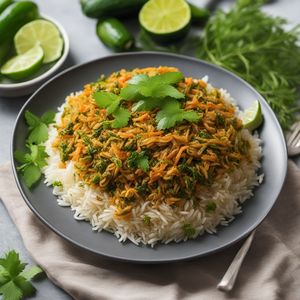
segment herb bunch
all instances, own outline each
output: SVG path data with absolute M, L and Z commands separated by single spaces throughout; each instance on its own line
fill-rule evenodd
M 299 43 L 300 25 L 288 30 L 285 29 L 286 21 L 281 18 L 269 16 L 261 10 L 261 5 L 265 2 L 262 0 L 238 0 L 232 10 L 228 12 L 218 11 L 214 17 L 210 19 L 205 28 L 201 43 L 197 52 L 197 56 L 202 59 L 206 60 L 225 68 L 235 73 L 244 79 L 256 88 L 265 98 L 276 114 L 282 127 L 286 129 L 290 126 L 295 119 L 296 105 L 296 101 L 299 95 L 296 88 L 300 85 L 300 48 Z

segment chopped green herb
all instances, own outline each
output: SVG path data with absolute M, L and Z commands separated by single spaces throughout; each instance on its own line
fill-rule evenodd
M 122 167 L 122 161 L 116 157 L 112 157 L 112 160 L 117 167 L 120 168 Z
M 225 118 L 218 112 L 216 112 L 216 125 L 219 126 L 224 127 L 225 125 Z
M 27 264 L 20 261 L 19 254 L 13 250 L 5 254 L 4 258 L 0 258 L 0 294 L 3 298 L 3 300 L 19 300 L 24 297 L 29 297 L 35 294 L 36 290 L 30 281 L 43 272 L 42 269 L 36 266 L 33 266 L 26 271 L 25 268 Z
M 150 190 L 149 189 L 147 185 L 145 184 L 140 184 L 142 185 L 138 185 L 136 188 L 136 189 L 141 196 L 144 196 L 148 194 Z
M 63 185 L 61 181 L 55 181 L 51 184 L 55 187 L 63 187 Z
M 151 218 L 147 215 L 145 215 L 143 219 L 144 224 L 148 226 L 151 224 Z
M 217 206 L 215 202 L 214 202 L 211 201 L 207 203 L 206 208 L 205 207 L 206 212 L 210 213 L 215 211 Z
M 208 133 L 204 131 L 201 131 L 198 133 L 199 137 L 206 139 L 207 139 L 211 138 L 211 134 Z
M 100 176 L 99 175 L 95 175 L 93 179 L 92 178 L 92 183 L 96 185 L 99 184 L 100 180 Z
M 74 132 L 73 128 L 74 124 L 73 122 L 69 122 L 68 125 L 64 129 L 60 131 L 60 135 L 70 135 L 74 133 Z
M 148 158 L 145 151 L 137 152 L 135 151 L 131 153 L 127 160 L 127 164 L 129 168 L 139 168 L 146 172 L 149 170 L 149 163 Z
M 95 163 L 95 166 L 94 166 L 96 170 L 102 174 L 106 171 L 106 169 L 109 164 L 109 160 L 108 160 L 104 158 L 102 159 L 101 159 Z
M 186 236 L 189 237 L 189 238 L 194 236 L 196 232 L 195 228 L 193 228 L 191 224 L 184 224 L 183 227 L 183 231 Z

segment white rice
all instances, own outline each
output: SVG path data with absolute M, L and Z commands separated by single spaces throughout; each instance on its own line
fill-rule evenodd
M 152 208 L 148 201 L 139 204 L 132 210 L 132 218 L 128 221 L 115 218 L 114 214 L 116 207 L 109 204 L 107 193 L 101 193 L 91 188 L 77 178 L 72 161 L 68 162 L 65 169 L 59 168 L 60 159 L 59 152 L 51 146 L 57 135 L 57 129 L 53 126 L 49 126 L 49 139 L 45 144 L 48 155 L 48 165 L 43 169 L 46 184 L 51 185 L 56 181 L 60 181 L 63 187 L 54 187 L 53 192 L 58 198 L 58 204 L 62 206 L 69 206 L 74 212 L 74 219 L 89 221 L 95 231 L 107 230 L 111 232 L 122 242 L 129 240 L 136 244 L 142 243 L 153 246 L 158 242 L 166 243 L 184 241 L 188 239 L 184 233 L 183 226 L 189 223 L 195 230 L 195 234 L 189 238 L 194 238 L 206 232 L 212 234 L 216 232 L 218 224 L 226 226 L 233 220 L 234 216 L 242 212 L 241 204 L 253 196 L 253 188 L 261 183 L 264 175 L 258 175 L 257 171 L 260 167 L 261 152 L 260 141 L 257 135 L 252 135 L 246 130 L 241 130 L 242 138 L 249 141 L 252 162 L 243 162 L 238 169 L 223 176 L 220 180 L 216 181 L 196 198 L 187 200 L 182 210 L 179 206 L 175 208 L 163 203 L 156 209 Z M 218 204 L 214 213 L 206 213 L 206 205 L 212 201 Z M 60 124 L 62 114 L 65 104 L 60 107 L 56 117 L 56 123 Z M 227 91 L 220 89 L 221 93 L 227 101 L 234 102 Z M 151 218 L 151 225 L 144 224 L 145 215 Z M 198 204 L 194 208 L 194 203 Z

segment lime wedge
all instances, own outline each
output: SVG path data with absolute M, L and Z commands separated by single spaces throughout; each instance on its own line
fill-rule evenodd
M 191 10 L 189 6 L 186 1 L 182 0 L 150 0 L 143 6 L 139 14 L 139 22 L 142 27 L 146 31 L 154 38 L 164 42 L 177 39 L 184 36 L 187 32 L 191 21 Z
M 63 47 L 63 40 L 58 29 L 52 22 L 45 20 L 39 19 L 28 23 L 19 29 L 14 38 L 14 42 L 17 54 L 22 54 L 38 44 L 43 48 L 44 54 L 44 59 L 43 63 L 48 63 L 57 60 L 61 55 Z
M 34 74 L 39 69 L 43 62 L 44 54 L 43 50 L 38 44 L 36 46 L 24 53 L 16 56 L 7 61 L 1 68 L 1 74 L 6 76 L 12 79 L 19 80 L 30 76 Z
M 261 111 L 261 106 L 260 102 L 256 100 L 251 106 L 242 113 L 241 117 L 244 127 L 245 128 L 250 130 L 251 131 L 259 127 L 261 124 L 263 120 L 262 109 Z

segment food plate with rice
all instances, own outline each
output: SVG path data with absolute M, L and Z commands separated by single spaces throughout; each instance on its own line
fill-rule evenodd
M 24 124 L 24 113 L 28 110 L 39 115 L 50 109 L 56 111 L 55 122 L 48 127 L 48 139 L 44 144 L 47 154 L 47 165 L 43 167 L 44 179 L 31 189 L 26 187 L 16 170 L 17 166 L 13 160 L 13 168 L 19 188 L 26 202 L 36 215 L 54 231 L 75 244 L 98 254 L 117 259 L 135 262 L 168 262 L 193 258 L 217 251 L 245 237 L 263 220 L 275 202 L 283 184 L 287 166 L 287 158 L 284 137 L 274 114 L 261 96 L 245 82 L 229 72 L 205 62 L 177 55 L 154 53 L 130 53 L 103 58 L 70 69 L 57 76 L 40 88 L 25 104 L 17 119 L 12 142 L 12 152 L 23 148 L 27 134 Z M 264 118 L 263 126 L 253 133 L 244 128 L 239 113 L 258 100 L 260 102 Z

